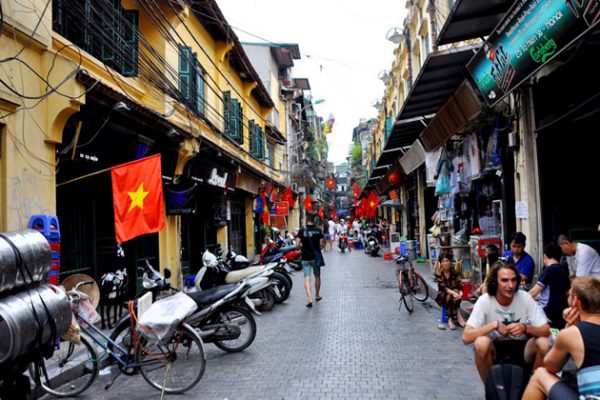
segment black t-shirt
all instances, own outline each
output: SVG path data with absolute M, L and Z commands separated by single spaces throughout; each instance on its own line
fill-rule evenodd
M 324 238 L 323 234 L 320 228 L 319 228 L 314 225 L 309 225 L 299 230 L 297 237 L 301 240 L 302 244 L 302 261 L 310 261 L 315 260 L 315 256 L 314 251 L 319 250 L 320 248 L 320 240 Z
M 549 286 L 549 291 L 547 301 L 543 308 L 546 315 L 551 321 L 550 326 L 562 329 L 565 323 L 562 317 L 562 311 L 568 307 L 567 298 L 567 293 L 570 288 L 570 283 L 568 270 L 566 270 L 558 264 L 553 264 L 544 269 L 538 280 L 545 288 Z

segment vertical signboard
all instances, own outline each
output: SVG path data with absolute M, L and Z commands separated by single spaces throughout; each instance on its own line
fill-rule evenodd
M 475 82 L 489 106 L 493 106 L 521 83 L 532 75 L 546 63 L 566 48 L 574 41 L 598 23 L 600 15 L 600 0 L 518 0 L 490 35 L 482 47 L 469 63 L 467 67 Z

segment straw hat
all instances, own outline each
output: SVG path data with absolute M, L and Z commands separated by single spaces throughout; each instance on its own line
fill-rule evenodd
M 100 299 L 100 290 L 98 285 L 94 279 L 88 275 L 84 274 L 73 274 L 62 281 L 61 285 L 68 291 L 75 287 L 78 283 L 83 282 L 87 282 L 91 281 L 94 283 L 92 284 L 81 285 L 78 290 L 84 293 L 90 297 L 92 305 L 97 309 Z

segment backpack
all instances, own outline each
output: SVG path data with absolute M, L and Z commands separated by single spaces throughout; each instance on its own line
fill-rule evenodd
M 525 388 L 524 373 L 523 369 L 520 366 L 511 364 L 499 364 L 497 365 L 493 365 L 486 377 L 485 384 L 485 400 L 517 400 L 521 399 Z

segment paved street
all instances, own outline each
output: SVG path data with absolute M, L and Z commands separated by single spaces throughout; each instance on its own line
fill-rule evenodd
M 472 362 L 472 350 L 460 341 L 461 331 L 441 331 L 436 328 L 440 310 L 431 299 L 424 305 L 415 303 L 415 312 L 410 316 L 404 308 L 398 311 L 398 292 L 393 271 L 393 263 L 368 257 L 360 250 L 349 254 L 334 252 L 325 254 L 327 265 L 323 270 L 323 300 L 310 309 L 306 308 L 301 273 L 295 273 L 293 291 L 287 304 L 278 306 L 258 319 L 258 335 L 251 347 L 239 354 L 226 354 L 210 344 L 206 345 L 207 367 L 203 378 L 195 388 L 184 395 L 167 397 L 185 399 L 394 399 L 483 399 L 483 388 Z M 129 377 L 121 376 L 108 392 L 103 388 L 106 377 L 101 377 L 80 399 L 142 399 L 159 398 L 159 393 L 148 386 L 141 376 Z

